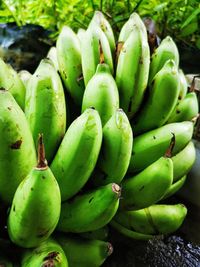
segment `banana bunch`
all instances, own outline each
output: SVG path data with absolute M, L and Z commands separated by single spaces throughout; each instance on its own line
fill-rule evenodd
M 129 238 L 147 240 L 157 235 L 166 235 L 177 231 L 182 224 L 187 214 L 187 209 L 184 204 L 166 204 L 165 200 L 177 192 L 183 185 L 195 161 L 195 149 L 192 139 L 195 123 L 199 110 L 198 102 L 193 82 L 189 90 L 185 76 L 179 65 L 179 55 L 177 47 L 171 37 L 167 36 L 154 51 L 151 56 L 146 27 L 138 14 L 133 13 L 123 26 L 117 37 L 107 19 L 100 11 L 96 11 L 87 29 L 80 28 L 76 34 L 69 26 L 64 26 L 57 39 L 56 46 L 51 48 L 46 58 L 41 61 L 32 75 L 25 70 L 17 73 L 0 59 L 0 201 L 5 207 L 6 224 L 0 233 L 6 229 L 10 241 L 19 251 L 18 262 L 20 266 L 100 267 L 113 251 L 113 247 L 109 241 L 110 235 L 109 231 L 110 227 Z M 12 266 L 8 259 L 2 255 L 3 260 Z

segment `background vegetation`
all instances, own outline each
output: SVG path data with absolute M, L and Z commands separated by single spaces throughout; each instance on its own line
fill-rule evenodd
M 176 42 L 180 42 L 185 45 L 195 49 L 200 49 L 200 4 L 199 0 L 172 0 L 168 1 L 158 0 L 139 0 L 135 1 L 125 0 L 126 1 L 118 0 L 56 0 L 0 0 L 0 23 L 10 22 L 14 22 L 19 26 L 27 24 L 33 24 L 40 25 L 47 29 L 52 30 L 54 39 L 63 25 L 66 24 L 70 26 L 75 30 L 81 27 L 86 28 L 93 14 L 94 10 L 101 10 L 109 20 L 116 33 L 120 28 L 120 27 L 128 18 L 130 14 L 134 11 L 138 12 L 143 17 L 152 17 L 156 22 L 158 34 L 162 38 L 169 34 L 174 38 Z

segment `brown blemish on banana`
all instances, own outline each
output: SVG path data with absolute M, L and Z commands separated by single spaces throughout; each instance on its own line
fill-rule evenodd
M 20 149 L 22 143 L 22 139 L 20 139 L 15 142 L 16 143 L 11 144 L 10 148 L 13 149 Z

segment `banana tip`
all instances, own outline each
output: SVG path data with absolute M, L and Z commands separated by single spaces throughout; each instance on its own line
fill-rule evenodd
M 108 248 L 107 253 L 108 251 L 108 256 L 110 256 L 113 252 L 113 247 L 111 243 L 108 243 L 108 245 L 107 250 Z
M 121 188 L 118 184 L 114 183 L 113 182 L 112 187 L 113 192 L 115 192 L 120 198 L 121 194 Z

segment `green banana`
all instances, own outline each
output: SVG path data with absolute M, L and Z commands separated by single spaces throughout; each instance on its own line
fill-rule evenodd
M 184 184 L 186 180 L 187 176 L 188 175 L 185 175 L 171 185 L 167 191 L 164 195 L 161 200 L 163 200 L 167 198 L 168 198 L 176 193 Z
M 93 171 L 97 161 L 102 141 L 102 129 L 100 117 L 97 111 L 92 108 L 89 108 L 81 115 L 70 125 L 54 158 L 50 166 L 50 167 L 56 178 L 60 187 L 62 201 L 64 201 L 75 195 L 84 185 L 86 183 Z
M 21 80 L 23 83 L 25 87 L 26 89 L 27 87 L 28 82 L 32 75 L 29 71 L 25 70 L 22 70 L 18 72 L 18 75 Z
M 142 171 L 134 176 L 124 179 L 122 183 L 122 198 L 120 204 L 120 209 L 131 210 L 135 210 L 145 208 L 155 203 L 160 200 L 167 191 L 171 185 L 173 180 L 173 164 L 171 159 L 167 156 L 163 156 L 153 163 L 147 167 Z
M 186 216 L 187 212 L 187 208 L 182 204 L 167 205 L 163 204 L 157 204 L 143 209 L 132 211 L 123 211 L 117 212 L 113 220 L 123 226 L 131 230 L 135 231 L 139 233 L 152 235 L 167 234 L 175 232 L 182 224 Z
M 36 163 L 36 154 L 33 140 L 30 129 L 25 116 L 23 112 L 9 91 L 0 88 L 0 137 L 1 135 L 0 144 L 0 199 L 7 204 L 12 202 L 12 199 L 17 188 L 19 184 L 25 177 Z
M 79 28 L 77 32 L 77 36 L 80 42 L 80 45 L 81 43 L 84 38 L 86 30 L 82 28 Z
M 97 65 L 100 63 L 104 63 L 104 62 L 109 66 L 110 70 L 110 71 L 113 75 L 113 63 L 111 51 L 109 43 L 107 38 L 103 31 L 102 32 L 101 28 L 94 26 L 96 25 L 91 25 L 87 30 L 85 33 L 84 37 L 81 41 L 81 48 L 82 66 L 83 74 L 85 85 L 86 86 L 91 78 L 92 78 L 96 71 Z
M 100 240 L 94 240 L 84 239 L 76 236 L 72 236 L 61 235 L 57 236 L 57 240 L 61 245 L 65 253 L 69 263 L 69 267 L 97 267 L 101 266 L 108 256 L 112 255 L 113 249 L 111 243 Z
M 106 241 L 108 238 L 109 233 L 109 229 L 108 225 L 106 225 L 103 227 L 93 231 L 85 232 L 79 234 L 81 237 L 94 240 L 94 239 L 99 240 L 101 240 Z
M 95 75 L 93 76 L 87 85 L 83 96 L 82 107 L 82 112 L 83 112 L 88 108 L 92 106 L 93 107 L 98 111 L 101 118 L 102 124 L 103 127 L 105 124 L 110 118 L 114 113 L 117 108 L 119 108 L 119 99 L 118 90 L 115 81 L 110 72 L 109 68 L 107 64 L 103 63 L 98 65 L 97 68 Z
M 57 72 L 58 70 L 59 72 L 59 67 L 57 55 L 57 48 L 54 46 L 52 46 L 49 50 L 47 54 L 47 58 L 51 60 L 52 61 L 54 66 Z
M 125 175 L 127 171 L 129 164 L 132 150 L 133 138 L 132 130 L 128 119 L 126 115 L 122 109 L 117 109 L 111 118 L 106 123 L 103 128 L 103 140 L 99 157 L 97 162 L 96 169 L 93 174 L 91 178 L 92 183 L 96 185 L 104 185 L 113 182 L 117 183 L 121 183 L 121 182 Z
M 199 110 L 199 106 L 197 96 L 195 92 L 188 92 L 185 97 L 178 103 L 173 111 L 170 115 L 169 120 L 168 118 L 168 123 L 184 121 L 189 121 L 191 120 L 198 115 Z
M 60 215 L 61 203 L 60 190 L 56 180 L 46 162 L 42 135 L 40 135 L 38 142 L 38 163 L 36 167 L 32 169 L 26 178 L 21 182 L 16 191 L 13 199 L 7 222 L 9 236 L 12 242 L 24 248 L 31 248 L 40 245 L 42 241 L 46 240 L 54 230 L 57 224 Z
M 132 118 L 139 109 L 141 105 L 147 85 L 148 79 L 150 59 L 150 52 L 147 39 L 143 32 L 138 26 L 134 26 L 129 36 L 122 46 L 121 50 L 119 54 L 118 59 L 116 71 L 116 81 L 119 91 L 120 105 L 124 111 L 125 111 L 129 118 Z
M 92 24 L 95 27 L 100 27 L 101 29 L 105 34 L 108 40 L 110 47 L 112 55 L 114 56 L 116 46 L 115 43 L 115 39 L 114 34 L 112 28 L 110 24 L 103 14 L 103 13 L 99 11 L 95 11 L 92 19 L 89 25 L 90 28 Z
M 61 31 L 58 37 L 56 44 L 57 54 L 57 58 L 59 67 L 59 71 L 61 75 L 63 82 L 65 85 L 67 90 L 73 99 L 76 104 L 80 106 L 81 104 L 84 91 L 84 82 L 82 78 L 81 55 L 81 49 L 79 40 L 77 36 L 70 27 L 66 26 L 64 26 Z
M 2 58 L 0 58 L 0 88 L 2 87 L 9 91 L 13 96 L 18 104 L 21 108 L 23 110 L 24 110 L 25 98 L 25 94 L 26 90 L 23 83 L 15 70 L 9 65 L 4 62 Z
M 93 231 L 106 225 L 112 218 L 115 214 L 118 208 L 119 204 L 119 200 L 121 189 L 117 184 L 112 183 L 98 188 L 89 192 L 77 196 L 73 199 L 71 201 L 62 203 L 61 210 L 60 218 L 57 226 L 57 230 L 64 232 L 82 233 L 83 232 Z
M 179 73 L 180 85 L 180 89 L 179 100 L 181 100 L 186 96 L 188 89 L 188 84 L 184 73 L 182 69 L 179 69 Z
M 64 252 L 62 248 L 59 243 L 51 238 L 49 238 L 41 243 L 38 247 L 31 249 L 27 249 L 22 253 L 21 260 L 21 267 L 68 267 L 68 262 Z
M 133 134 L 137 135 L 142 133 L 159 127 L 166 123 L 171 113 L 176 105 L 178 98 L 180 89 L 180 85 L 179 80 L 178 71 L 174 61 L 169 59 L 164 65 L 162 69 L 156 74 L 151 84 L 151 87 L 149 91 L 149 95 L 143 107 L 140 111 L 138 115 L 132 120 Z
M 170 36 L 168 36 L 163 39 L 158 47 L 159 48 L 156 48 L 152 56 L 150 65 L 149 78 L 149 84 L 151 83 L 155 75 L 161 70 L 164 65 L 169 59 L 174 61 L 176 66 L 178 67 L 179 65 L 179 53 L 176 45 L 173 40 Z
M 175 182 L 179 180 L 180 178 L 188 173 L 192 167 L 195 161 L 196 157 L 196 152 L 195 147 L 192 141 L 190 141 L 183 149 L 171 158 L 173 163 L 173 182 Z
M 132 239 L 143 240 L 148 240 L 154 237 L 153 235 L 147 234 L 142 233 L 131 230 L 120 224 L 113 219 L 112 221 L 111 219 L 110 225 L 116 230 L 123 235 L 127 237 Z
M 36 147 L 37 145 L 38 133 L 43 133 L 46 152 L 46 157 L 49 162 L 52 160 L 58 148 L 65 133 L 66 127 L 66 111 L 64 91 L 62 85 L 60 78 L 53 65 L 52 61 L 48 59 L 43 59 L 40 63 L 38 67 L 35 72 L 30 79 L 28 84 L 26 93 L 25 110 L 25 114 L 31 130 Z
M 188 143 L 192 137 L 194 127 L 194 123 L 189 121 L 183 121 L 185 122 L 180 122 L 168 124 L 140 135 L 134 138 L 133 146 L 132 150 L 132 154 L 129 166 L 128 173 L 134 173 L 139 172 L 162 156 L 165 152 L 170 142 L 171 137 L 173 132 L 174 136 L 175 134 L 176 142 L 173 151 L 172 155 L 174 155 L 183 149 Z

